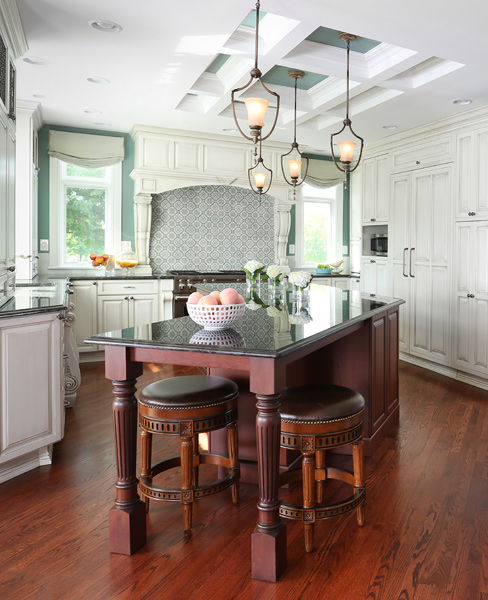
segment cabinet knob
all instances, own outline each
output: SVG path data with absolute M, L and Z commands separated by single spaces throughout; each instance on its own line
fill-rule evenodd
M 468 212 L 468 216 L 474 216 L 477 214 L 474 212 Z
M 134 300 L 134 297 L 132 296 L 128 299 L 133 300 Z
M 129 300 L 129 297 L 125 296 L 127 297 L 124 297 L 124 300 Z
M 16 268 L 15 266 L 11 266 L 6 269 L 10 272 L 14 272 Z
M 371 263 L 375 263 L 377 261 L 373 260 L 370 260 Z
M 475 298 L 475 295 L 473 294 L 467 294 L 467 297 L 470 298 Z
M 418 166 L 420 163 L 420 161 L 417 160 L 416 163 Z
M 93 285 L 97 285 L 97 282 L 95 281 L 94 280 Z
M 371 220 L 370 218 L 371 222 L 375 222 L 376 220 L 376 218 L 371 218 Z

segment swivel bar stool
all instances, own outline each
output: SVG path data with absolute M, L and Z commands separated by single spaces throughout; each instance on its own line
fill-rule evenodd
M 192 529 L 192 509 L 193 501 L 231 488 L 233 502 L 237 503 L 239 499 L 239 479 L 237 415 L 238 386 L 232 381 L 221 377 L 200 375 L 192 375 L 165 379 L 151 384 L 144 388 L 139 396 L 139 423 L 141 430 L 141 463 L 140 492 L 146 503 L 146 511 L 149 511 L 149 500 L 181 502 L 183 509 L 183 522 L 185 532 Z M 198 441 L 198 434 L 223 428 L 227 427 L 228 448 L 229 458 L 215 454 L 199 452 Z M 180 456 L 169 458 L 152 465 L 152 434 L 180 436 Z M 198 485 L 198 472 L 200 464 L 211 464 L 227 468 L 229 472 L 225 477 L 205 485 Z M 159 474 L 175 467 L 181 467 L 181 488 L 162 488 L 153 484 L 153 478 Z
M 303 480 L 303 506 L 297 506 L 281 502 L 280 515 L 285 518 L 304 521 L 305 545 L 307 553 L 313 550 L 314 521 L 335 517 L 356 509 L 358 524 L 362 527 L 364 519 L 365 484 L 364 480 L 362 426 L 365 403 L 364 398 L 358 393 L 348 388 L 332 385 L 308 385 L 285 389 L 280 400 L 281 430 L 280 444 L 282 448 L 299 450 L 302 455 L 302 468 L 280 474 L 280 486 L 295 481 Z M 326 450 L 352 444 L 353 456 L 353 473 L 344 469 L 326 466 Z M 333 504 L 323 504 L 325 482 L 331 479 L 343 481 L 353 487 L 353 494 L 346 499 Z

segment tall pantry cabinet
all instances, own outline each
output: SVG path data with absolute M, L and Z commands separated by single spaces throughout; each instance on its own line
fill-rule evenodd
M 405 299 L 406 304 L 402 307 L 400 321 L 400 349 L 410 354 L 443 364 L 448 364 L 450 359 L 450 236 L 452 220 L 450 216 L 452 169 L 450 164 L 391 176 L 391 200 L 389 246 L 390 259 L 392 263 L 392 296 Z

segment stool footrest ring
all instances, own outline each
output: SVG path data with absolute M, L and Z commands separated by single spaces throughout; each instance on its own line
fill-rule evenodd
M 348 498 L 340 502 L 328 505 L 317 505 L 312 508 L 306 508 L 285 503 L 281 503 L 279 513 L 282 517 L 294 520 L 298 520 L 309 523 L 324 519 L 335 517 L 354 510 L 364 502 L 365 498 L 365 488 L 357 488 L 354 494 Z
M 202 453 L 194 457 L 193 465 L 198 466 L 201 464 L 211 464 L 221 466 L 230 469 L 228 475 L 223 478 L 204 485 L 193 486 L 193 498 L 198 499 L 214 494 L 229 488 L 238 483 L 240 475 L 240 471 L 239 467 L 231 468 L 229 458 L 221 455 L 209 453 Z M 169 501 L 182 502 L 182 490 L 179 488 L 165 488 L 154 485 L 151 480 L 155 476 L 165 471 L 181 466 L 181 459 L 178 455 L 160 462 L 151 467 L 151 472 L 150 476 L 141 474 L 139 486 L 141 495 L 150 499 Z M 186 495 L 190 490 L 184 490 Z

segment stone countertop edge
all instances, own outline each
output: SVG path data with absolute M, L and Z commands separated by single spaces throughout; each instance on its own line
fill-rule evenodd
M 405 303 L 403 299 L 383 298 L 377 297 L 378 300 L 387 301 L 388 303 L 381 307 L 372 310 L 351 319 L 346 322 L 331 327 L 306 339 L 273 351 L 253 350 L 234 347 L 208 346 L 202 346 L 186 344 L 179 344 L 175 343 L 162 345 L 161 342 L 149 340 L 129 340 L 122 338 L 111 337 L 109 338 L 103 337 L 104 334 L 96 334 L 85 339 L 83 343 L 101 345 L 121 345 L 129 347 L 144 348 L 153 348 L 157 347 L 181 351 L 221 354 L 229 354 L 246 356 L 269 357 L 280 358 L 316 342 L 321 339 L 347 328 L 354 324 L 367 320 L 373 316 Z

